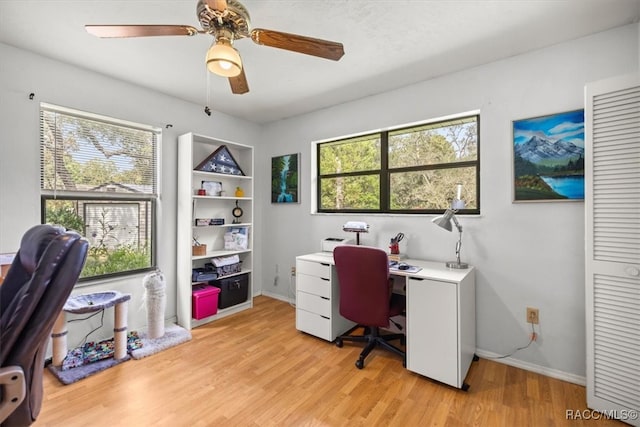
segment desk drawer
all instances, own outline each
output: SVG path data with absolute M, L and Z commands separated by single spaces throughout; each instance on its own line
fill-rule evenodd
M 329 299 L 325 298 L 312 294 L 307 293 L 302 291 L 298 291 L 297 294 L 296 307 L 305 310 L 309 312 L 315 313 L 328 318 L 331 318 L 331 302 Z
M 327 264 L 309 261 L 298 260 L 296 263 L 297 274 L 305 274 L 318 277 L 322 277 L 327 279 L 331 279 L 331 267 L 327 262 Z
M 298 273 L 296 286 L 299 291 L 303 291 L 312 294 L 327 298 L 331 298 L 331 283 L 329 279 L 303 274 Z
M 335 337 L 331 337 L 331 319 L 326 318 L 314 313 L 303 310 L 298 307 L 296 310 L 296 329 L 310 334 L 331 342 Z

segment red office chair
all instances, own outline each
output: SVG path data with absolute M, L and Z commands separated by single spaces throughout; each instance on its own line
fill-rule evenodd
M 364 366 L 364 361 L 368 354 L 378 345 L 403 357 L 403 366 L 405 366 L 405 352 L 389 343 L 389 341 L 400 339 L 404 343 L 404 334 L 395 334 L 381 335 L 379 329 L 389 326 L 391 317 L 401 314 L 405 309 L 405 300 L 403 296 L 392 294 L 392 288 L 390 279 L 387 254 L 381 249 L 363 246 L 336 246 L 333 253 L 339 282 L 339 294 L 340 298 L 339 311 L 342 316 L 364 327 L 364 335 L 342 335 L 335 340 L 337 347 L 342 347 L 344 341 L 367 342 L 355 365 L 361 370 Z
M 43 371 L 48 340 L 55 321 L 78 279 L 87 255 L 88 242 L 75 232 L 65 232 L 63 228 L 46 225 L 37 225 L 28 230 L 23 236 L 19 250 L 0 289 L 0 426 L 29 426 L 40 413 L 43 395 Z

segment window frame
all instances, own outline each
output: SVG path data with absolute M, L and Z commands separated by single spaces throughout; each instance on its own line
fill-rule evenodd
M 469 215 L 480 215 L 480 112 L 474 112 L 443 118 L 371 132 L 334 139 L 315 142 L 316 149 L 315 182 L 316 204 L 315 209 L 316 213 L 327 214 L 361 213 L 368 214 L 443 214 L 447 208 L 439 209 L 391 209 L 391 192 L 390 183 L 392 173 L 401 173 L 449 169 L 458 169 L 466 167 L 475 167 L 476 192 L 476 207 L 458 210 L 456 214 Z M 455 162 L 393 168 L 389 168 L 389 134 L 404 130 L 409 130 L 427 125 L 433 125 L 471 118 L 475 118 L 477 129 L 476 154 L 476 160 L 471 160 Z M 360 138 L 369 136 L 380 138 L 380 169 L 341 173 L 321 174 L 321 145 L 333 143 L 354 138 Z M 366 175 L 379 175 L 380 209 L 321 209 L 321 180 L 340 177 L 364 176 Z
M 93 282 L 117 278 L 129 277 L 157 270 L 158 231 L 159 227 L 157 223 L 160 187 L 160 151 L 162 135 L 162 129 L 155 127 L 96 114 L 45 103 L 41 103 L 39 109 L 39 126 L 42 127 L 42 113 L 47 111 L 75 117 L 86 120 L 150 132 L 154 135 L 152 145 L 153 175 L 152 190 L 147 193 L 128 193 L 73 190 L 49 189 L 43 188 L 42 174 L 45 163 L 42 152 L 42 146 L 40 150 L 40 203 L 41 223 L 46 223 L 46 204 L 48 200 L 64 200 L 78 202 L 149 203 L 148 220 L 152 223 L 147 226 L 150 235 L 149 250 L 149 266 L 147 267 L 78 278 L 78 286 L 86 285 Z M 43 145 L 43 137 L 42 130 L 39 130 L 39 145 Z M 86 218 L 83 217 L 85 230 L 78 230 L 83 236 L 87 225 Z

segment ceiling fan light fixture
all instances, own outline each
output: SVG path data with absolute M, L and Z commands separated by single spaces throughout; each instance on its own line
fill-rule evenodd
M 152 25 L 144 24 L 122 25 L 85 25 L 86 30 L 92 35 L 103 38 L 149 37 L 162 36 L 193 36 L 202 34 L 213 38 L 213 42 L 206 53 L 205 62 L 207 71 L 227 78 L 233 94 L 243 94 L 249 91 L 244 65 L 240 55 L 233 45 L 235 40 L 249 38 L 258 45 L 265 46 L 337 61 L 344 55 L 344 48 L 341 43 L 283 32 L 259 28 L 251 29 L 249 12 L 241 2 L 242 0 L 197 0 L 196 13 L 201 28 L 193 27 L 189 25 Z
M 206 61 L 207 69 L 211 72 L 224 77 L 234 77 L 239 75 L 242 69 L 242 62 L 238 52 L 226 38 L 220 38 L 209 49 L 206 56 Z

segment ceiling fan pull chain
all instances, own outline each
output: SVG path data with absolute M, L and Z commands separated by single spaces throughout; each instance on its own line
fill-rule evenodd
M 204 111 L 208 116 L 211 116 L 211 111 L 209 106 L 211 105 L 211 98 L 210 77 L 210 73 L 206 70 L 206 66 L 205 68 L 206 82 L 206 103 Z

